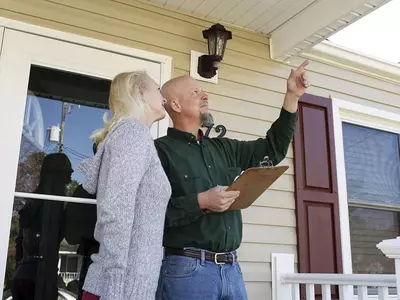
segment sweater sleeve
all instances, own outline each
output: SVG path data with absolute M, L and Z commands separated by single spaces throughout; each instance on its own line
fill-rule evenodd
M 98 221 L 99 225 L 102 229 L 102 237 L 99 254 L 100 254 L 104 279 L 102 300 L 124 300 L 124 284 L 133 223 L 135 216 L 135 206 L 138 187 L 150 163 L 150 147 L 152 142 L 146 129 L 136 125 L 122 126 L 116 130 L 111 138 L 105 151 L 108 151 L 107 159 L 104 163 L 104 181 L 98 183 L 104 185 L 104 196 L 97 200 L 98 210 Z

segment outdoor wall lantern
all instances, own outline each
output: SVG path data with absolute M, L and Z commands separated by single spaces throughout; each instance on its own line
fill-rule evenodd
M 219 64 L 223 58 L 226 46 L 228 40 L 232 39 L 232 33 L 224 28 L 224 26 L 218 23 L 218 24 L 213 25 L 208 29 L 203 31 L 203 38 L 207 39 L 208 47 L 208 55 L 203 55 L 199 57 L 198 62 L 198 74 L 205 78 L 211 78 L 215 76 L 218 69 Z

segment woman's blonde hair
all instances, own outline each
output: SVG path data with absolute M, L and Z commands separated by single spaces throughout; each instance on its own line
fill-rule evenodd
M 107 113 L 104 114 L 103 118 L 104 124 L 104 128 L 96 131 L 89 137 L 94 140 L 97 145 L 102 142 L 115 124 L 122 120 L 126 119 L 141 120 L 145 115 L 148 107 L 143 98 L 143 93 L 147 88 L 149 81 L 149 75 L 144 71 L 135 71 L 133 72 L 129 72 L 121 73 L 115 76 L 111 83 L 109 99 L 109 108 L 111 112 L 111 119 L 107 121 Z

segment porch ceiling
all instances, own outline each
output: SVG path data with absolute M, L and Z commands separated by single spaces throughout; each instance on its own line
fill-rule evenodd
M 272 59 L 281 60 L 287 60 L 292 56 L 304 51 L 360 18 L 391 0 L 147 0 L 153 3 L 164 7 L 173 9 L 199 17 L 205 18 L 211 21 L 239 27 L 270 36 L 270 54 Z

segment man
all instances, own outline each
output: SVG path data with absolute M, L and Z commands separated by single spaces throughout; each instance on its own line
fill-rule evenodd
M 161 162 L 171 183 L 172 195 L 167 209 L 164 238 L 165 256 L 161 270 L 156 300 L 196 299 L 206 299 L 210 300 L 225 299 L 243 300 L 247 297 L 242 275 L 237 259 L 236 251 L 239 247 L 242 239 L 242 219 L 240 211 L 226 211 L 239 195 L 237 191 L 224 191 L 241 172 L 251 167 L 257 167 L 266 155 L 276 165 L 285 157 L 295 130 L 298 100 L 309 85 L 304 69 L 309 64 L 306 60 L 300 67 L 292 71 L 287 81 L 287 89 L 282 109 L 279 117 L 272 125 L 265 138 L 252 141 L 240 141 L 224 138 L 205 138 L 198 127 L 214 123 L 208 109 L 208 95 L 199 88 L 194 79 L 188 76 L 179 77 L 171 80 L 163 86 L 162 93 L 166 100 L 165 107 L 174 124 L 174 128 L 169 128 L 167 135 L 156 140 L 156 145 Z

